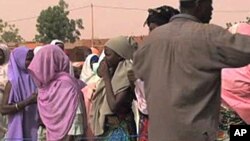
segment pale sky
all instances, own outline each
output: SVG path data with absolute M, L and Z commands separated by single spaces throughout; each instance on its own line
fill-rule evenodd
M 76 10 L 70 12 L 70 18 L 76 19 L 77 18 L 82 18 L 85 29 L 81 32 L 82 34 L 81 38 L 91 38 L 91 15 L 90 4 L 93 3 L 94 7 L 94 36 L 97 38 L 106 38 L 113 37 L 119 35 L 146 35 L 148 31 L 147 27 L 143 27 L 143 24 L 147 16 L 147 11 L 141 10 L 124 10 L 111 8 L 107 8 L 97 7 L 98 6 L 119 7 L 132 8 L 145 9 L 157 7 L 163 5 L 169 5 L 178 8 L 179 4 L 178 5 L 179 0 L 65 0 L 69 5 L 69 9 L 75 9 L 81 7 L 88 6 L 87 8 L 83 8 Z M 36 33 L 36 18 L 26 20 L 18 21 L 14 21 L 12 20 L 21 19 L 39 16 L 41 10 L 45 9 L 49 6 L 57 5 L 58 0 L 0 0 L 0 18 L 6 21 L 12 21 L 11 23 L 16 25 L 20 30 L 20 33 L 23 38 L 28 41 L 33 39 Z M 249 8 L 250 2 L 249 0 L 214 0 L 214 10 L 212 23 L 225 27 L 226 22 L 232 22 L 244 20 L 248 16 L 250 16 L 250 12 Z

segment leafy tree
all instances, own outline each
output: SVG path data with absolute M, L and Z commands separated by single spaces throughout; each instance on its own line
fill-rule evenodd
M 6 22 L 4 22 L 4 21 L 0 19 L 0 42 L 9 43 L 9 42 L 13 42 L 18 43 L 24 41 L 24 40 L 19 34 L 19 29 L 15 27 L 15 25 L 13 24 L 11 25 Z
M 39 17 L 38 17 L 36 26 L 39 34 L 35 36 L 35 40 L 41 42 L 49 43 L 51 40 L 56 39 L 60 39 L 58 40 L 73 42 L 80 38 L 78 37 L 81 35 L 79 30 L 84 28 L 82 24 L 82 19 L 78 19 L 74 20 L 68 18 L 69 12 L 68 10 L 67 12 L 68 5 L 64 0 L 60 0 L 58 5 L 57 6 L 49 7 L 41 12 Z

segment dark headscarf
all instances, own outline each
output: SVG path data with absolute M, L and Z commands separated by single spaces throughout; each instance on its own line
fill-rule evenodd
M 179 14 L 179 11 L 176 9 L 172 7 L 164 5 L 164 6 L 159 7 L 152 9 L 148 9 L 149 14 L 144 24 L 145 26 L 147 23 L 148 27 L 150 23 L 154 23 L 160 26 L 161 25 L 168 23 L 171 17 L 177 14 Z

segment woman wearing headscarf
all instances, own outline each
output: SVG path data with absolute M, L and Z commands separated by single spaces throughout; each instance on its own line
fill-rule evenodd
M 87 84 L 96 83 L 97 80 L 95 72 L 93 70 L 93 64 L 98 62 L 99 57 L 98 56 L 94 54 L 91 54 L 87 56 L 85 60 L 84 65 L 83 65 L 80 77 L 80 81 L 81 80 Z
M 3 97 L 4 91 L 4 89 L 8 81 L 7 72 L 7 64 L 9 59 L 10 51 L 8 47 L 4 44 L 0 44 L 0 104 L 1 106 Z M 5 133 L 7 132 L 7 127 L 6 129 L 7 124 L 6 117 L 1 114 L 0 115 L 0 138 L 3 138 Z
M 134 50 L 136 49 L 137 45 L 133 39 L 128 37 L 120 36 L 115 38 L 110 39 L 105 45 L 104 51 L 105 57 L 101 63 L 98 69 L 98 74 L 102 78 L 97 87 L 95 94 L 93 98 L 93 106 L 91 109 L 91 128 L 95 136 L 101 139 L 99 140 L 110 141 L 116 140 L 123 141 L 133 141 L 137 139 L 132 137 L 132 136 L 136 134 L 136 128 L 135 124 L 134 117 L 131 107 L 134 96 L 134 93 L 127 76 L 127 72 L 132 69 L 132 64 L 131 60 L 133 55 Z
M 218 136 L 217 141 L 225 141 L 229 140 L 229 133 L 230 125 L 245 125 L 250 124 L 250 65 L 247 65 L 247 66 L 239 68 L 233 68 L 223 69 L 222 72 L 222 80 L 221 93 L 222 101 L 220 113 L 219 128 Z M 250 25 L 246 23 L 241 23 L 233 26 L 229 29 L 233 34 L 237 33 L 250 36 Z
M 96 84 L 100 79 L 94 71 L 93 68 L 93 64 L 98 62 L 99 57 L 98 56 L 94 54 L 89 54 L 86 59 L 81 72 L 80 79 L 81 80 L 87 84 L 87 86 L 83 88 L 84 97 L 86 109 L 88 117 L 89 117 L 89 110 L 91 106 L 91 99 L 94 89 L 95 91 L 96 85 Z
M 84 65 L 82 69 L 81 76 L 81 80 L 85 82 L 86 82 L 87 85 L 82 89 L 82 91 L 84 95 L 84 99 L 86 108 L 86 112 L 87 116 L 88 126 L 86 135 L 89 139 L 89 141 L 92 141 L 92 139 L 94 136 L 91 130 L 90 125 L 90 113 L 92 106 L 92 98 L 94 95 L 96 88 L 97 85 L 101 78 L 97 75 L 97 69 L 99 66 L 101 61 L 104 57 L 104 51 L 99 58 L 97 55 L 93 54 L 88 55 L 85 61 Z
M 83 136 L 86 124 L 85 108 L 82 104 L 81 100 L 83 100 L 81 90 L 85 84 L 69 74 L 69 59 L 63 51 L 55 45 L 48 45 L 41 48 L 37 53 L 34 58 L 29 67 L 29 70 L 38 88 L 39 95 L 38 96 L 38 106 L 40 117 L 46 128 L 46 140 L 52 141 L 67 140 L 74 140 Z
M 50 44 L 52 45 L 56 45 L 57 46 L 64 51 L 67 56 L 66 52 L 67 53 L 66 49 L 65 51 L 65 46 L 63 41 L 57 39 L 53 39 L 55 40 L 52 40 Z M 71 60 L 70 62 L 69 69 L 69 73 L 73 76 L 75 76 L 74 71 L 74 69 Z
M 135 87 L 135 92 L 137 100 L 137 105 L 139 112 L 140 117 L 139 120 L 139 141 L 148 141 L 148 123 L 149 125 L 148 115 L 147 104 L 146 104 L 144 88 L 144 83 L 142 80 L 138 79 L 135 78 L 133 71 L 129 71 L 128 76 L 132 84 L 134 83 Z M 148 12 L 149 13 L 147 18 L 144 24 L 148 26 L 149 32 L 153 31 L 156 28 L 160 26 L 168 23 L 172 16 L 179 14 L 179 11 L 176 9 L 172 7 L 164 5 L 153 9 L 149 9 Z
M 37 119 L 38 119 L 37 114 L 37 107 L 36 102 L 37 98 L 36 87 L 27 69 L 33 57 L 33 51 L 32 51 L 25 47 L 18 47 L 13 50 L 10 56 L 8 67 L 8 78 L 9 80 L 6 86 L 1 107 L 1 113 L 4 115 L 8 115 L 8 130 L 6 136 L 6 140 L 23 140 L 27 139 L 30 140 L 37 140 L 37 130 L 38 126 Z

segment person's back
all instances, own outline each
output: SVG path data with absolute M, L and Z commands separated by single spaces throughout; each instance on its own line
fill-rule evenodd
M 236 67 L 245 65 L 249 63 L 250 55 L 250 48 L 247 48 L 245 45 L 250 43 L 250 37 L 238 35 L 233 35 L 224 29 L 214 25 L 204 24 L 200 23 L 195 17 L 188 15 L 181 14 L 174 17 L 170 23 L 154 30 L 145 41 L 142 48 L 136 52 L 134 64 L 135 74 L 145 82 L 145 91 L 149 107 L 149 116 L 150 120 L 149 131 L 149 140 L 166 141 L 196 141 L 215 140 L 218 126 L 220 99 L 220 87 L 221 81 L 220 77 L 221 69 L 227 67 Z
M 179 21 L 181 22 L 176 21 L 162 27 L 160 27 L 151 33 L 151 35 L 147 41 L 150 42 L 150 47 L 148 51 L 148 56 L 152 56 L 157 53 L 157 57 L 151 59 L 150 64 L 152 64 L 149 76 L 148 81 L 155 81 L 155 83 L 145 84 L 146 91 L 150 91 L 154 95 L 149 95 L 148 101 L 158 101 L 150 104 L 149 108 L 153 113 L 150 113 L 150 120 L 157 121 L 160 116 L 154 115 L 154 110 L 155 111 L 165 111 L 166 114 L 162 114 L 161 118 L 166 120 L 167 122 L 163 123 L 161 121 L 152 123 L 151 129 L 156 129 L 163 124 L 167 124 L 165 128 L 159 129 L 156 133 L 167 135 L 165 137 L 171 139 L 171 135 L 177 135 L 170 132 L 177 132 L 183 130 L 188 130 L 196 124 L 204 125 L 204 131 L 198 130 L 197 132 L 206 132 L 207 127 L 214 128 L 219 126 L 215 125 L 212 125 L 211 122 L 201 121 L 203 123 L 193 123 L 195 119 L 193 118 L 199 118 L 200 111 L 205 109 L 205 111 L 209 110 L 211 111 L 200 116 L 210 116 L 213 111 L 212 107 L 205 107 L 210 100 L 209 99 L 214 97 L 207 94 L 210 93 L 218 93 L 216 89 L 211 89 L 215 84 L 219 88 L 220 84 L 218 80 L 220 76 L 220 70 L 209 72 L 209 68 L 212 62 L 209 57 L 209 48 L 203 46 L 208 46 L 205 38 L 201 39 L 195 43 L 198 36 L 205 36 L 199 28 L 203 27 L 202 25 L 189 21 L 185 22 Z M 174 122 L 170 122 L 168 121 L 175 120 L 182 121 L 183 123 L 178 124 Z M 205 96 L 209 97 L 206 102 L 200 100 Z M 203 70 L 207 69 L 207 72 L 199 72 L 199 68 Z M 161 98 L 162 92 L 166 93 L 164 98 Z M 196 79 L 204 76 L 204 80 Z M 158 83 L 158 80 L 161 80 L 165 83 Z M 171 108 L 168 105 L 173 106 L 177 108 Z M 212 120 L 219 117 L 211 117 Z M 153 132 L 156 130 L 151 130 L 149 132 Z M 219 93 L 217 98 L 219 101 Z M 211 103 L 212 106 L 216 104 Z M 168 125 L 172 123 L 175 125 Z M 193 83 L 195 85 L 189 85 Z M 217 100 L 212 102 L 218 102 Z M 193 136 L 193 133 L 189 134 Z M 191 107 L 187 105 L 192 105 Z M 196 30 L 196 32 L 192 31 Z M 196 97 L 196 99 L 192 98 Z M 191 35 L 193 36 L 186 36 Z

